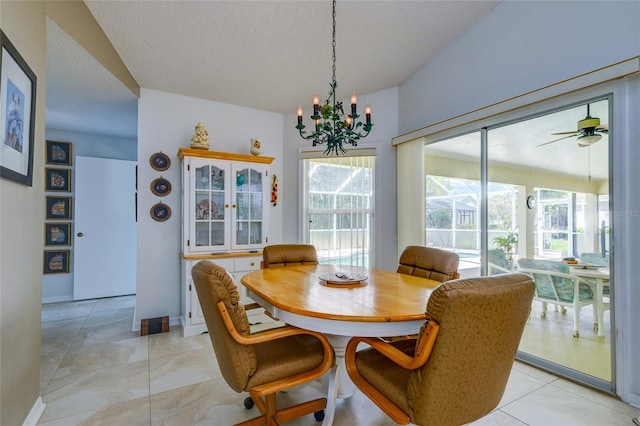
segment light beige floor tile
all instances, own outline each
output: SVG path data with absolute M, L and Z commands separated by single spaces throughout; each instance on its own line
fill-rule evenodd
M 58 303 L 42 304 L 42 321 L 45 322 L 62 319 L 67 319 L 85 317 L 90 314 L 96 304 L 96 300 L 87 300 L 83 301 L 63 302 Z
M 42 321 L 42 334 L 43 338 L 52 337 L 59 331 L 67 332 L 72 331 L 78 331 L 84 324 L 86 320 L 86 316 L 76 318 L 68 319 L 63 319 L 47 321 Z
M 629 416 L 630 417 L 636 417 L 640 416 L 640 409 L 635 408 L 608 394 L 582 386 L 564 379 L 558 379 L 552 383 L 552 385 L 579 397 L 584 398 Z
M 130 328 L 132 328 L 133 320 L 135 309 L 134 307 L 127 307 L 113 310 L 102 310 L 98 311 L 94 310 L 87 318 L 83 327 L 96 327 L 101 326 L 110 327 L 128 322 Z
M 502 407 L 548 384 L 546 381 L 534 376 L 523 373 L 520 370 L 512 369 L 505 391 L 501 400 L 498 405 L 498 408 Z
M 223 379 L 219 378 L 151 395 L 151 426 L 161 425 L 165 426 L 172 425 L 178 426 L 187 425 L 230 425 L 259 415 L 258 409 L 246 410 L 243 404 L 246 394 L 238 394 L 229 387 Z
M 532 377 L 545 383 L 550 383 L 557 379 L 557 376 L 554 375 L 535 367 L 523 362 L 515 361 L 512 367 L 512 372 L 514 370 Z
M 81 329 L 72 344 L 72 347 L 75 348 L 97 344 L 134 338 L 140 336 L 140 333 L 132 331 L 132 323 L 130 318 L 125 318 L 110 323 L 106 325 L 86 326 Z
M 148 426 L 151 424 L 150 419 L 150 409 L 148 396 L 137 399 L 111 405 L 104 408 L 90 411 L 45 423 L 38 423 L 42 426 L 116 426 L 120 425 L 133 426 Z
M 526 424 L 511 416 L 499 410 L 496 410 L 488 415 L 476 421 L 468 424 L 470 426 L 525 426 Z
M 149 374 L 147 361 L 141 361 L 124 366 L 112 368 L 51 380 L 42 397 L 46 407 L 41 419 L 42 422 L 48 422 L 92 410 L 103 408 L 109 405 L 148 396 L 149 392 Z
M 116 426 L 120 425 L 133 426 L 148 426 L 152 423 L 149 414 L 149 397 L 145 397 L 112 405 L 96 410 L 89 411 L 46 423 L 37 423 L 42 426 Z
M 208 334 L 204 334 L 186 337 L 183 337 L 182 327 L 178 326 L 170 327 L 169 333 L 161 333 L 149 335 L 149 358 L 151 359 L 197 350 L 208 348 L 213 352 L 211 341 Z
M 53 377 L 58 378 L 112 367 L 139 361 L 143 361 L 148 359 L 148 340 L 146 336 L 130 339 L 70 349 L 60 364 Z
M 93 313 L 96 313 L 102 311 L 109 311 L 121 309 L 126 308 L 135 308 L 136 300 L 135 294 L 130 296 L 125 296 L 106 298 L 98 299 L 94 308 Z
M 59 328 L 54 332 L 42 333 L 47 335 L 41 338 L 41 353 L 52 352 L 66 352 L 70 348 L 81 329 L 75 330 L 64 330 Z
M 150 378 L 150 393 L 154 394 L 214 379 L 220 378 L 221 374 L 212 349 L 203 349 L 149 360 Z
M 500 410 L 531 426 L 544 425 L 583 425 L 587 426 L 618 425 L 626 425 L 631 423 L 628 416 L 561 389 L 551 384 L 546 386 L 509 404 Z
M 65 356 L 66 350 L 64 351 L 50 351 L 42 353 L 41 357 L 40 372 L 40 380 L 48 381 L 48 380 L 52 379 L 54 375 Z

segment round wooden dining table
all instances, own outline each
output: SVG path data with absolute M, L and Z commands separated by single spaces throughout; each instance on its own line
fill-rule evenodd
M 240 279 L 247 291 L 249 296 L 273 316 L 291 325 L 325 334 L 334 348 L 336 359 L 336 366 L 326 385 L 328 400 L 324 424 L 332 424 L 336 398 L 346 398 L 354 395 L 355 387 L 348 377 L 344 364 L 344 353 L 348 340 L 353 336 L 386 337 L 416 334 L 425 319 L 426 304 L 431 293 L 441 282 L 385 270 L 333 265 L 298 265 L 263 269 L 249 272 Z

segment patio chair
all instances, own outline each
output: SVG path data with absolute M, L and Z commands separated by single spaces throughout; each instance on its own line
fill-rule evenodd
M 400 257 L 397 272 L 426 278 L 442 282 L 453 279 L 459 278 L 458 268 L 459 264 L 459 255 L 453 252 L 436 248 L 421 246 L 407 246 L 404 250 Z
M 346 347 L 345 362 L 348 374 L 356 386 L 397 424 L 436 425 L 442 426 L 467 424 L 488 414 L 497 406 L 503 396 L 521 337 L 530 312 L 534 288 L 531 278 L 523 274 L 504 274 L 499 276 L 464 279 L 446 282 L 437 287 L 430 296 L 426 308 L 427 322 L 422 326 L 418 338 L 391 342 L 369 337 L 353 337 Z M 357 351 L 359 343 L 364 343 L 372 347 Z
M 533 278 L 536 288 L 534 300 L 542 302 L 543 310 L 541 317 L 546 318 L 547 309 L 549 302 L 563 307 L 562 314 L 566 313 L 565 307 L 572 307 L 574 311 L 574 337 L 578 338 L 580 334 L 580 311 L 584 306 L 592 305 L 594 318 L 597 314 L 593 288 L 591 284 L 583 279 L 571 274 L 568 265 L 564 262 L 523 258 L 518 261 L 519 267 L 518 271 L 529 275 Z

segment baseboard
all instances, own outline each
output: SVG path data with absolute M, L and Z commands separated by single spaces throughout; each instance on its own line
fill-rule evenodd
M 73 297 L 70 295 L 66 296 L 60 296 L 43 298 L 42 301 L 43 304 L 52 303 L 65 302 L 69 301 L 73 301 Z
M 33 406 L 31 410 L 26 418 L 23 423 L 23 426 L 37 426 L 38 422 L 46 407 L 46 404 L 43 403 L 41 395 L 40 397 L 39 395 Z

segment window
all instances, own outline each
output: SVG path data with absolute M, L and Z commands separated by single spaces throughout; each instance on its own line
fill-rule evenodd
M 374 205 L 374 172 L 375 156 L 352 156 L 326 157 L 320 158 L 308 158 L 303 160 L 304 168 L 304 190 L 306 227 L 305 232 L 308 243 L 313 244 L 316 248 L 320 263 L 326 263 L 367 267 L 372 263 L 371 255 Z

